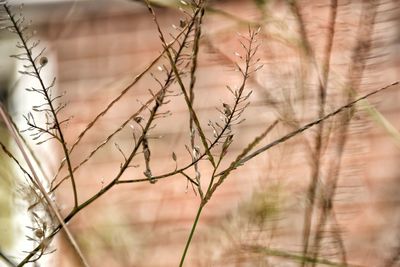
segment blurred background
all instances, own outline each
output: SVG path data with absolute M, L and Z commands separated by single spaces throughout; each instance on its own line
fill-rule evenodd
M 205 208 L 188 254 L 186 266 L 297 266 L 304 260 L 311 266 L 311 256 L 318 250 L 318 266 L 377 266 L 400 266 L 400 133 L 400 86 L 395 86 L 359 104 L 348 126 L 349 113 L 336 116 L 325 123 L 322 133 L 315 127 L 258 156 L 234 172 L 218 190 Z M 342 1 L 216 0 L 210 2 L 204 19 L 200 46 L 194 106 L 203 125 L 219 119 L 217 108 L 233 99 L 226 86 L 240 86 L 240 75 L 234 71 L 234 63 L 241 60 L 237 55 L 242 53 L 238 33 L 245 35 L 249 27 L 260 28 L 258 57 L 264 67 L 249 78 L 248 91 L 252 90 L 251 103 L 242 116 L 247 120 L 234 129 L 235 137 L 227 159 L 234 159 L 241 150 L 276 119 L 281 121 L 262 143 L 268 143 L 320 117 L 320 79 L 326 79 L 325 113 L 331 112 L 352 99 L 400 80 L 400 3 L 396 0 L 366 1 Z M 147 67 L 162 51 L 156 27 L 146 7 L 141 1 L 108 0 L 27 0 L 11 1 L 12 6 L 25 2 L 22 11 L 44 48 L 49 62 L 44 75 L 48 82 L 56 75 L 56 90 L 67 104 L 60 117 L 71 119 L 63 129 L 70 147 L 87 125 Z M 76 216 L 68 225 L 93 266 L 177 266 L 197 210 L 199 199 L 183 176 L 174 176 L 151 184 L 147 182 L 118 185 Z M 72 166 L 80 166 L 76 173 L 79 197 L 83 201 L 99 191 L 117 173 L 124 158 L 120 150 L 127 154 L 133 145 L 132 132 L 140 130 L 123 127 L 81 167 L 82 162 L 141 107 L 151 97 L 148 90 L 158 87 L 153 77 L 161 77 L 168 61 L 162 58 L 117 104 L 97 122 L 71 154 Z M 4 153 L 0 153 L 0 250 L 17 262 L 32 245 L 24 236 L 30 234 L 29 197 L 25 193 L 20 173 Z M 173 151 L 181 165 L 192 161 L 184 146 L 190 143 L 188 112 L 181 96 L 177 96 L 167 105 L 172 115 L 158 121 L 151 135 L 153 173 L 161 174 L 174 169 Z M 20 129 L 26 128 L 22 116 L 40 101 L 23 90 L 35 81 L 17 74 L 22 64 L 8 57 L 16 51 L 16 37 L 3 31 L 0 35 L 0 95 Z M 182 23 L 184 2 L 172 0 L 153 1 L 161 27 L 165 33 L 175 33 Z M 56 249 L 39 266 L 81 266 L 64 235 L 60 234 L 48 250 Z M 63 155 L 56 143 L 49 142 L 33 148 L 45 168 L 44 176 L 54 177 Z M 71 185 L 67 182 L 61 184 L 54 193 L 62 213 L 67 214 L 73 207 Z M 5 127 L 1 122 L 0 139 L 20 157 Z M 123 178 L 143 178 L 144 164 L 138 161 L 139 167 L 129 169 Z M 308 223 L 310 228 L 308 257 L 303 257 L 305 228 Z M 312 215 L 308 214 L 310 188 L 314 184 L 316 188 Z M 200 163 L 202 179 L 207 180 L 213 170 L 205 163 Z M 67 173 L 63 170 L 54 183 L 58 183 Z M 316 140 L 321 134 L 321 146 L 317 149 Z M 212 137 L 212 128 L 207 128 L 207 135 Z

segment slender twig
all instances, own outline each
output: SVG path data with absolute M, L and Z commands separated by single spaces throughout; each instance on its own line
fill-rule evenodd
M 188 93 L 184 85 L 177 67 L 174 63 L 173 57 L 171 51 L 167 48 L 166 52 L 177 81 L 180 87 L 182 92 L 191 117 L 194 123 L 195 124 L 204 148 L 207 154 L 208 159 L 215 168 L 215 161 L 213 156 L 209 149 L 209 147 L 207 143 L 207 139 L 205 135 L 202 127 L 197 116 L 197 113 L 195 112 L 190 100 Z M 164 47 L 167 45 L 165 38 L 158 21 L 156 14 L 149 1 L 145 0 L 150 13 L 152 14 L 155 23 L 159 34 L 159 37 Z M 196 17 L 198 13 L 204 12 L 205 2 L 207 1 L 201 1 L 201 3 L 197 9 L 193 17 Z
M 254 40 L 255 34 L 250 40 L 250 48 L 246 53 L 246 67 L 242 74 L 243 78 L 240 85 L 235 94 L 235 101 L 228 115 L 225 122 L 223 127 L 208 147 L 210 152 L 216 145 L 220 143 L 220 140 L 230 132 L 231 124 L 236 120 L 243 110 L 239 108 L 240 104 L 249 97 L 249 94 L 243 97 L 244 91 L 248 80 L 251 76 L 249 66 L 251 60 L 257 48 L 252 49 L 252 43 Z M 192 162 L 187 165 L 183 167 L 161 175 L 153 176 L 153 179 L 163 179 L 182 172 L 193 166 L 198 162 L 208 155 L 207 150 L 200 155 L 195 158 Z M 145 181 L 145 178 L 141 179 L 123 180 L 118 181 L 118 183 L 133 183 Z M 256 34 L 256 32 L 253 33 Z
M 262 135 L 254 139 L 254 141 L 250 143 L 236 159 L 231 163 L 229 167 L 222 172 L 216 176 L 216 171 L 219 165 L 220 161 L 215 165 L 214 163 L 214 170 L 205 196 L 200 203 L 199 208 L 190 233 L 181 259 L 180 266 L 183 266 L 187 251 L 190 244 L 200 216 L 203 208 L 209 200 L 217 188 L 222 184 L 225 179 L 230 173 L 231 171 L 235 169 L 239 166 L 242 165 L 241 162 L 250 151 L 253 148 L 270 132 L 275 125 L 276 125 L 277 121 L 271 125 Z M 250 54 L 252 54 L 251 43 L 250 41 L 250 48 L 248 48 L 246 58 L 246 66 L 245 71 L 242 71 L 244 77 L 248 77 L 249 66 L 249 62 L 251 58 Z M 214 177 L 220 176 L 217 182 L 214 185 Z M 253 36 L 250 34 L 252 41 Z
M 189 87 L 184 86 L 182 72 L 177 63 L 180 54 L 167 44 L 160 26 L 157 20 L 156 15 L 149 2 L 145 0 L 157 26 L 164 49 L 160 56 L 166 54 L 171 66 L 166 83 L 158 93 L 146 104 L 142 106 L 143 110 L 148 109 L 151 114 L 144 125 L 140 125 L 142 129 L 141 136 L 135 141 L 135 145 L 128 156 L 124 156 L 124 160 L 117 175 L 104 187 L 86 201 L 79 204 L 73 177 L 74 172 L 85 163 L 118 132 L 127 124 L 123 124 L 102 143 L 83 161 L 73 169 L 68 158 L 72 151 L 95 122 L 107 112 L 122 96 L 129 87 L 124 89 L 122 93 L 107 106 L 84 130 L 69 150 L 68 150 L 61 133 L 60 123 L 56 121 L 60 134 L 54 136 L 65 146 L 66 160 L 62 161 L 59 170 L 63 167 L 64 161 L 68 163 L 69 174 L 60 181 L 52 190 L 56 189 L 62 182 L 70 177 L 74 188 L 75 204 L 74 209 L 61 221 L 59 226 L 55 228 L 48 238 L 52 238 L 59 230 L 82 210 L 106 193 L 117 184 L 149 181 L 148 176 L 144 179 L 119 180 L 128 168 L 142 146 L 148 149 L 148 133 L 155 127 L 154 122 L 160 114 L 159 110 L 166 96 L 166 89 L 172 81 L 177 81 L 180 87 L 190 114 L 190 128 L 191 134 L 196 128 L 204 147 L 204 152 L 197 157 L 192 159 L 188 165 L 168 173 L 157 176 L 151 176 L 151 182 L 177 174 L 181 174 L 198 187 L 201 197 L 201 201 L 180 261 L 180 267 L 183 264 L 200 218 L 203 208 L 217 188 L 232 171 L 257 155 L 300 134 L 316 124 L 322 134 L 323 122 L 333 116 L 345 110 L 352 110 L 357 102 L 392 86 L 400 84 L 396 82 L 384 88 L 379 89 L 355 100 L 349 99 L 348 104 L 326 115 L 324 111 L 327 78 L 323 78 L 324 82 L 320 84 L 320 110 L 318 119 L 305 125 L 265 146 L 251 153 L 250 151 L 265 137 L 276 124 L 276 122 L 259 136 L 254 139 L 236 158 L 227 169 L 217 173 L 219 167 L 223 157 L 218 158 L 210 151 L 223 140 L 229 141 L 226 132 L 230 132 L 231 121 L 240 116 L 243 110 L 239 108 L 240 97 L 237 97 L 233 109 L 226 109 L 233 114 L 225 117 L 228 121 L 212 142 L 207 138 L 197 116 L 194 106 L 194 97 L 195 75 L 197 64 L 198 47 L 201 33 L 201 19 L 204 14 L 204 6 L 196 6 L 194 14 L 186 29 L 184 40 L 180 44 L 179 52 L 183 49 L 194 25 L 195 31 L 193 46 L 193 54 L 191 58 L 190 83 Z M 193 166 L 197 173 L 197 163 L 206 156 L 214 168 L 208 188 L 204 198 L 201 189 L 198 177 L 194 180 L 183 171 Z M 41 248 L 37 247 L 31 251 L 27 257 L 21 262 L 19 266 L 32 261 L 32 257 Z M 246 83 L 248 74 L 247 69 L 243 71 L 239 68 L 244 78 L 243 88 Z M 196 149 L 194 134 L 191 138 L 191 148 Z M 150 170 L 149 158 L 146 159 L 146 169 Z M 313 262 L 307 253 L 303 253 L 303 258 L 310 258 L 309 262 Z M 52 109 L 56 120 L 57 109 Z M 144 75 L 151 66 L 139 75 Z M 46 129 L 40 129 L 34 125 L 38 129 L 46 133 Z M 150 104 L 154 101 L 154 105 L 150 109 Z M 40 69 L 36 74 L 39 76 Z M 32 74 L 27 71 L 27 75 Z M 183 29 L 180 34 L 184 33 Z M 201 1 L 198 3 L 206 3 Z
M 194 106 L 195 96 L 194 89 L 196 82 L 197 61 L 198 57 L 199 50 L 199 46 L 201 35 L 201 28 L 202 20 L 205 12 L 201 12 L 200 16 L 196 20 L 195 29 L 195 33 L 192 52 L 192 65 L 190 71 L 189 99 L 192 106 Z M 190 113 L 189 126 L 190 143 L 192 151 L 196 151 L 195 140 L 195 134 L 194 121 L 192 116 Z M 195 174 L 195 178 L 197 183 L 197 189 L 201 198 L 203 198 L 203 192 L 201 187 L 200 178 L 201 175 L 198 166 L 197 161 L 194 165 Z M 193 152 L 192 161 L 196 160 Z
M 164 47 L 162 52 L 148 64 L 142 72 L 136 75 L 132 82 L 125 87 L 118 96 L 111 101 L 86 127 L 79 135 L 78 137 L 71 147 L 71 153 L 85 135 L 95 124 L 99 119 L 103 116 L 132 88 L 138 83 L 145 74 L 149 72 L 149 71 L 163 56 L 166 50 L 173 46 L 178 39 L 185 31 L 187 26 L 182 29 L 182 30 L 175 38 Z
M 85 267 L 90 267 L 82 252 L 69 229 L 64 222 L 62 217 L 58 210 L 55 203 L 51 199 L 46 190 L 42 184 L 26 152 L 24 147 L 15 130 L 3 105 L 0 103 L 0 114 L 10 132 L 11 135 L 17 144 L 19 149 L 23 156 L 25 161 L 27 164 L 32 174 L 34 180 L 40 191 L 54 214 L 58 220 L 62 227 L 66 233 L 70 242 L 71 242 L 72 246 L 79 256 L 82 262 Z
M 209 47 L 213 52 L 218 53 L 218 56 L 225 65 L 231 66 L 234 60 L 229 57 L 223 50 L 214 45 L 210 38 L 205 38 L 205 44 L 209 46 Z M 265 95 L 264 99 L 268 99 L 268 104 L 279 110 L 280 101 L 270 94 L 268 90 L 259 90 L 257 91 Z M 292 128 L 292 129 L 296 129 L 300 127 L 300 120 L 296 119 L 296 115 L 293 109 L 291 108 L 285 111 L 290 113 L 291 120 L 295 123 L 288 123 L 288 126 Z M 265 89 L 258 79 L 254 76 L 249 76 L 248 83 L 250 83 L 254 86 L 259 89 Z M 304 141 L 303 144 L 305 146 L 306 150 L 312 153 L 312 149 L 311 145 L 305 136 L 301 136 Z M 261 30 L 260 34 L 263 35 L 263 33 Z M 220 34 L 218 31 L 217 35 Z M 270 37 L 265 37 L 268 38 Z
M 243 164 L 258 155 L 262 153 L 279 144 L 280 144 L 305 131 L 313 126 L 318 124 L 342 112 L 351 108 L 356 104 L 362 100 L 372 96 L 380 92 L 395 86 L 399 85 L 400 81 L 397 81 L 379 89 L 373 91 L 358 98 L 328 114 L 323 117 L 309 123 L 303 126 L 296 130 L 291 132 L 284 136 L 266 145 L 255 151 L 241 160 L 238 164 Z M 222 174 L 223 172 L 219 173 Z
M 172 41 L 167 44 L 167 45 L 159 55 L 151 61 L 143 71 L 137 75 L 135 77 L 132 82 L 125 87 L 118 96 L 111 101 L 86 127 L 79 135 L 73 144 L 70 149 L 70 154 L 74 150 L 89 130 L 95 125 L 97 121 L 107 113 L 126 93 L 138 83 L 141 79 L 163 56 L 166 50 L 173 46 L 180 36 L 184 33 L 188 26 L 185 26 Z M 72 172 L 74 172 L 85 163 L 102 147 L 117 133 L 123 129 L 132 119 L 140 114 L 145 109 L 145 105 L 149 104 L 156 99 L 152 97 L 139 110 L 132 115 L 115 131 L 103 142 L 95 149 L 91 152 L 89 156 L 75 167 Z M 53 179 L 53 182 L 57 178 L 63 167 L 65 163 L 64 159 L 60 164 L 56 173 Z M 56 186 L 57 187 L 65 180 L 69 178 L 69 175 L 65 176 Z M 164 89 L 160 89 L 158 93 Z
M 330 217 L 332 222 L 333 235 L 337 243 L 338 243 L 339 251 L 341 255 L 341 262 L 344 264 L 348 263 L 347 262 L 347 254 L 345 246 L 343 239 L 341 235 L 342 231 L 340 226 L 336 217 L 335 211 L 332 209 L 329 214 Z
M 305 28 L 305 24 L 298 5 L 296 1 L 292 1 L 291 4 L 292 10 L 297 20 L 300 30 L 300 34 L 304 49 L 311 62 L 312 62 L 318 76 L 319 91 L 318 100 L 318 116 L 322 118 L 325 114 L 325 106 L 326 100 L 328 79 L 329 77 L 330 61 L 332 54 L 333 39 L 335 34 L 335 27 L 337 11 L 337 0 L 331 0 L 329 24 L 328 29 L 327 38 L 322 66 L 322 75 L 317 63 L 316 57 L 308 38 Z M 320 171 L 320 167 L 322 155 L 322 142 L 324 127 L 324 123 L 322 122 L 317 125 L 317 132 L 315 138 L 315 148 L 312 152 L 313 156 L 312 173 L 307 195 L 308 199 L 304 214 L 303 235 L 303 256 L 306 256 L 308 252 L 309 241 L 311 228 L 311 223 L 313 215 L 315 198 L 318 187 L 318 182 Z M 304 260 L 301 265 L 304 266 L 305 262 Z
M 345 110 L 352 108 L 356 103 L 373 95 L 381 91 L 391 87 L 399 84 L 399 81 L 387 86 L 374 91 L 359 98 L 347 104 L 317 120 L 307 124 L 297 130 L 290 133 L 284 136 L 246 156 L 248 149 L 245 149 L 241 155 L 225 170 L 217 174 L 215 173 L 216 169 L 215 168 L 212 177 L 221 176 L 217 183 L 206 191 L 206 195 L 204 199 L 200 202 L 199 208 L 188 239 L 186 243 L 184 252 L 181 259 L 180 267 L 183 266 L 184 259 L 185 259 L 188 247 L 190 243 L 197 224 L 202 210 L 204 206 L 210 198 L 212 194 L 221 183 L 232 170 L 242 165 L 249 160 L 271 148 L 286 141 L 291 138 L 303 132 L 313 126 L 318 124 L 339 113 Z M 271 128 L 266 130 L 267 134 L 274 125 L 273 123 Z M 258 144 L 261 138 L 256 138 Z M 250 144 L 249 147 L 254 147 L 254 145 Z
M 14 161 L 14 162 L 24 174 L 28 176 L 33 183 L 34 181 L 30 173 L 27 171 L 25 169 L 18 160 L 7 148 L 4 144 L 0 142 L 0 146 L 5 154 Z
M 291 132 L 284 136 L 255 151 L 248 156 L 241 160 L 239 165 L 248 161 L 267 150 L 290 139 L 295 136 L 305 131 L 311 127 L 323 121 L 328 119 L 341 112 L 353 106 L 360 101 L 378 93 L 389 88 L 400 85 L 400 82 L 398 81 L 391 84 L 381 88 L 373 91 L 339 108 L 333 112 L 328 114 L 323 118 L 318 119 L 303 126 L 296 130 Z M 65 217 L 64 222 L 66 223 L 76 216 L 80 211 L 88 206 L 105 193 L 115 184 L 122 183 L 122 179 L 117 181 L 114 181 L 112 185 L 107 185 L 107 188 L 104 188 L 88 200 L 80 205 L 77 209 L 70 212 L 70 214 Z M 22 266 L 38 251 L 40 247 L 38 246 L 33 249 L 19 265 Z M 57 226 L 49 236 L 50 239 L 61 229 L 61 226 Z M 223 171 L 218 174 L 215 174 L 215 176 L 223 175 Z M 164 176 L 162 177 L 158 177 L 157 179 L 165 178 L 170 176 Z M 192 162 L 189 166 L 193 166 Z M 147 177 L 145 181 L 148 181 Z
M 326 192 L 322 200 L 323 202 L 321 214 L 317 223 L 316 232 L 314 240 L 314 249 L 313 256 L 318 257 L 320 244 L 322 237 L 322 233 L 329 215 L 333 210 L 334 206 L 333 199 L 335 195 L 341 167 L 342 157 L 347 140 L 351 119 L 355 109 L 350 109 L 348 114 L 344 114 L 340 119 L 339 138 L 335 148 L 335 155 L 334 160 L 328 172 L 328 180 L 325 191 Z M 363 5 L 363 8 L 357 35 L 357 43 L 354 49 L 353 55 L 348 75 L 348 88 L 350 89 L 347 93 L 347 102 L 354 99 L 354 94 L 358 91 L 365 66 L 365 59 L 369 51 L 372 33 L 377 11 L 378 2 L 374 3 L 373 2 Z M 342 255 L 342 260 L 346 261 L 346 255 L 341 247 Z M 338 240 L 341 245 L 342 241 Z
M 278 121 L 273 122 L 262 134 L 254 139 L 230 165 L 229 170 L 226 170 L 224 174 L 219 179 L 214 185 L 213 181 L 216 176 L 216 172 L 221 161 L 220 159 L 213 171 L 211 176 L 212 178 L 210 182 L 204 198 L 202 198 L 194 221 L 182 255 L 179 267 L 182 267 L 189 247 L 191 243 L 196 227 L 200 218 L 201 213 L 204 207 L 208 202 L 218 186 L 220 186 L 225 179 L 233 169 L 237 168 L 237 164 L 240 160 L 245 155 L 265 137 L 273 128 L 277 125 Z
M 289 252 L 280 250 L 263 247 L 252 245 L 251 246 L 247 245 L 242 247 L 245 251 L 251 251 L 251 252 L 264 254 L 270 256 L 282 258 L 291 260 L 299 262 L 313 263 L 320 264 L 328 266 L 341 267 L 362 267 L 357 265 L 351 264 L 344 264 L 321 258 L 315 258 L 308 256 L 304 256 Z
M 8 265 L 12 267 L 16 267 L 17 265 L 8 257 L 1 251 L 0 252 L 0 258 L 2 258 Z
M 145 140 L 148 133 L 159 109 L 163 103 L 165 95 L 166 95 L 165 91 L 167 87 L 166 85 L 170 83 L 173 77 L 172 75 L 172 71 L 170 71 L 163 87 L 164 91 L 160 92 L 160 94 L 156 96 L 157 100 L 155 102 L 145 126 L 143 128 L 142 133 L 135 145 L 132 151 L 125 161 L 122 165 L 117 175 L 113 178 L 109 184 L 104 187 L 96 194 L 80 205 L 80 209 L 87 206 L 105 193 L 116 184 L 117 184 L 120 178 L 129 166 L 130 163 L 136 154 L 138 150 L 141 146 L 143 141 Z M 175 66 L 180 58 L 181 53 L 186 45 L 187 39 L 191 32 L 193 26 L 192 22 L 185 33 L 184 38 L 176 55 L 174 61 Z
M 151 98 L 146 102 L 134 113 L 127 119 L 113 132 L 109 135 L 95 148 L 89 153 L 89 155 L 80 162 L 74 167 L 73 172 L 75 172 L 84 165 L 103 147 L 118 133 L 124 129 L 127 124 L 140 115 L 143 111 L 147 109 L 147 106 L 151 104 L 155 99 L 156 98 L 155 96 Z M 55 181 L 54 178 L 51 185 L 51 192 L 55 191 L 62 183 L 70 177 L 69 173 L 66 176 L 62 178 L 59 182 L 54 185 L 53 185 Z M 156 93 L 160 94 L 162 90 L 166 90 L 163 87 L 161 90 Z
M 50 180 L 48 176 L 45 171 L 43 164 L 42 164 L 43 162 L 39 160 L 39 159 L 35 152 L 29 144 L 25 137 L 22 135 L 13 119 L 10 117 L 11 122 L 13 126 L 16 130 L 19 135 L 20 138 L 27 149 L 30 155 L 39 169 L 40 172 L 44 177 L 47 181 L 51 181 Z
M 82 210 L 98 199 L 106 193 L 117 184 L 119 180 L 124 173 L 129 167 L 130 163 L 137 153 L 138 149 L 141 147 L 142 143 L 152 126 L 154 120 L 160 107 L 163 103 L 166 92 L 165 92 L 168 87 L 166 85 L 172 81 L 173 77 L 173 71 L 171 70 L 168 75 L 162 90 L 157 96 L 156 94 L 156 100 L 152 109 L 151 109 L 149 118 L 148 118 L 145 126 L 143 127 L 141 136 L 137 140 L 134 147 L 128 157 L 126 158 L 124 163 L 122 164 L 118 173 L 112 180 L 99 191 L 91 197 L 71 211 L 65 218 L 63 223 L 67 223 L 69 221 L 74 217 Z M 175 57 L 174 64 L 177 64 L 180 59 L 182 51 L 186 47 L 188 39 L 194 24 L 193 20 L 188 26 L 184 34 L 183 40 L 180 45 Z M 20 266 L 28 262 L 35 254 L 40 248 L 38 246 L 31 251 L 23 260 L 20 264 Z M 59 224 L 48 237 L 53 237 L 61 228 Z
M 390 88 L 399 84 L 399 81 L 393 83 L 379 89 L 373 91 L 349 103 L 326 115 L 322 118 L 320 118 L 298 128 L 299 129 L 294 130 L 257 150 L 242 159 L 238 164 L 241 165 L 267 150 L 278 145 L 307 130 L 313 126 L 318 124 L 330 118 L 347 109 L 348 109 L 362 100 L 365 99 L 382 91 Z M 195 162 L 197 162 L 204 158 L 207 155 L 204 153 L 199 156 L 197 160 L 177 170 L 172 171 L 167 173 L 152 177 L 157 180 L 167 178 L 186 170 L 193 166 Z M 116 183 L 130 183 L 143 182 L 147 180 L 147 178 L 142 178 L 140 179 L 120 180 Z M 223 170 L 216 175 L 218 176 L 223 174 Z M 211 149 L 214 145 L 210 145 Z M 216 142 L 212 143 L 215 144 Z
M 213 184 L 210 187 L 205 198 L 205 201 L 208 201 L 217 188 L 219 187 L 231 172 L 243 164 L 240 162 L 243 160 L 245 156 L 249 154 L 249 152 L 265 138 L 275 127 L 278 123 L 280 121 L 276 120 L 269 126 L 269 127 L 252 141 L 246 147 L 236 158 L 229 166 L 228 168 L 213 177 L 219 177 L 218 181 Z
M 53 100 L 49 94 L 47 89 L 50 87 L 46 87 L 42 78 L 41 79 L 40 71 L 41 67 L 38 67 L 32 55 L 32 48 L 29 47 L 26 38 L 25 38 L 21 29 L 21 25 L 19 25 L 14 15 L 11 11 L 7 4 L 3 4 L 4 9 L 9 16 L 11 22 L 15 31 L 19 38 L 22 44 L 23 49 L 25 49 L 26 53 L 27 59 L 31 64 L 34 70 L 35 76 L 39 82 L 44 96 L 46 100 L 54 120 L 54 126 L 58 133 L 58 137 L 60 141 L 67 163 L 72 185 L 73 192 L 74 198 L 74 208 L 78 207 L 78 196 L 77 189 L 74 176 L 73 174 L 69 151 L 66 144 L 59 120 L 58 119 L 57 112 L 53 105 Z
M 184 250 L 180 260 L 179 267 L 182 267 L 184 263 L 187 253 L 188 249 L 190 245 L 194 234 L 198 223 L 200 218 L 200 216 L 204 206 L 203 202 L 202 200 L 197 211 L 196 216 L 192 225 L 190 233 L 186 242 Z

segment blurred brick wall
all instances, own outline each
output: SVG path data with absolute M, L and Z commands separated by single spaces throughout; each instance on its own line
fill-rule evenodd
M 42 25 L 38 31 L 50 43 L 49 48 L 57 54 L 58 86 L 60 92 L 66 91 L 65 100 L 69 103 L 63 117 L 74 116 L 65 131 L 68 143 L 72 144 L 87 125 L 162 50 L 153 23 L 145 8 L 102 10 L 90 13 L 79 5 L 72 11 L 84 15 Z M 176 266 L 196 212 L 198 200 L 183 178 L 177 176 L 158 181 L 155 185 L 145 183 L 117 186 L 76 217 L 70 224 L 94 266 Z M 378 127 L 365 112 L 358 112 L 351 125 L 343 161 L 335 210 L 350 262 L 364 266 L 380 266 L 398 241 L 399 181 L 399 148 L 382 128 Z M 230 242 L 217 246 L 209 240 L 217 240 L 227 216 L 251 196 L 252 192 L 265 190 L 278 184 L 286 201 L 281 205 L 284 211 L 271 246 L 294 251 L 301 251 L 302 216 L 310 174 L 310 157 L 303 140 L 311 141 L 316 131 L 311 130 L 258 157 L 232 175 L 223 185 L 206 207 L 189 253 L 187 266 L 243 266 L 250 256 L 246 254 L 234 256 L 229 253 Z M 316 77 L 313 71 L 298 73 L 302 66 L 307 66 L 306 60 L 294 42 L 287 41 L 297 34 L 295 22 L 285 4 L 278 1 L 270 8 L 286 25 L 277 24 L 264 33 L 259 54 L 265 68 L 256 74 L 249 87 L 254 90 L 250 106 L 244 114 L 246 121 L 238 127 L 235 142 L 232 147 L 232 157 L 277 117 L 287 119 L 287 124 L 281 124 L 265 141 L 271 141 L 295 128 L 286 115 L 289 101 L 299 121 L 305 123 L 317 117 L 316 98 Z M 215 120 L 219 117 L 215 109 L 230 97 L 224 85 L 235 85 L 241 80 L 231 68 L 235 50 L 240 48 L 236 32 L 246 32 L 246 27 L 220 14 L 210 13 L 206 19 L 198 72 L 195 106 L 204 126 L 209 119 Z M 374 45 L 362 81 L 359 93 L 368 92 L 399 79 L 399 66 L 393 57 L 398 54 L 398 46 L 393 40 L 398 29 L 394 23 L 399 5 L 394 1 L 385 1 L 378 13 L 373 37 Z M 360 10 L 360 2 L 349 2 L 339 6 L 332 60 L 327 110 L 332 110 L 345 102 L 341 97 L 355 40 Z M 179 96 L 169 106 L 174 115 L 158 123 L 153 135 L 163 135 L 162 139 L 152 140 L 154 173 L 161 173 L 173 169 L 172 151 L 187 162 L 184 145 L 189 143 L 187 110 Z M 140 107 L 140 102 L 149 99 L 148 91 L 155 83 L 148 74 L 106 115 L 101 119 L 72 154 L 74 167 L 135 111 Z M 123 131 L 76 173 L 81 201 L 90 197 L 115 175 L 123 158 L 113 144 L 117 143 L 126 153 L 133 144 L 129 127 Z M 301 3 L 307 33 L 319 61 L 322 57 L 328 25 L 328 0 Z M 400 130 L 399 109 L 400 92 L 394 88 L 369 100 L 396 128 Z M 226 1 L 214 4 L 222 10 L 246 20 L 257 20 L 261 15 L 252 1 Z M 159 8 L 159 20 L 166 30 L 171 30 L 171 24 L 178 24 L 181 14 L 177 11 Z M 63 206 L 64 212 L 72 208 L 70 184 L 66 181 L 57 193 L 59 203 L 70 203 Z M 329 167 L 337 134 L 329 140 L 323 165 Z M 246 243 L 252 234 L 249 228 L 229 233 Z M 128 171 L 124 178 L 142 178 L 144 170 L 143 166 Z M 75 266 L 69 262 L 73 256 L 63 256 L 65 251 L 61 249 L 59 266 Z M 303 95 L 292 89 L 298 86 L 308 88 Z M 295 75 L 303 75 L 309 83 L 303 84 Z M 204 171 L 201 176 L 206 179 L 210 172 Z M 332 120 L 333 132 L 337 121 Z M 380 55 L 375 63 L 373 55 Z

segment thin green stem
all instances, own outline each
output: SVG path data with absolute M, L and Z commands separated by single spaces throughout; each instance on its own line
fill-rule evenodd
M 199 207 L 197 212 L 196 217 L 193 223 L 190 234 L 186 243 L 185 248 L 182 255 L 180 262 L 179 267 L 182 267 L 187 254 L 188 249 L 190 245 L 194 234 L 196 229 L 196 227 L 200 218 L 201 213 L 204 206 L 203 202 L 202 202 Z

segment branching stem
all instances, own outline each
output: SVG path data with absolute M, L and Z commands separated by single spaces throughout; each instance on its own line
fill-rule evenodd
M 19 27 L 15 17 L 7 5 L 8 4 L 2 4 L 5 10 L 9 16 L 17 35 L 21 41 L 24 48 L 26 52 L 28 59 L 32 65 L 37 79 L 39 81 L 44 95 L 50 108 L 51 113 L 53 117 L 56 129 L 58 133 L 59 140 L 61 144 L 67 163 L 72 185 L 74 200 L 74 208 L 77 208 L 78 204 L 78 196 L 77 189 L 73 172 L 68 149 L 64 137 L 52 100 L 49 95 L 46 87 L 43 80 L 40 75 L 40 73 L 35 61 L 32 56 L 32 49 L 29 48 L 26 40 L 20 27 Z

